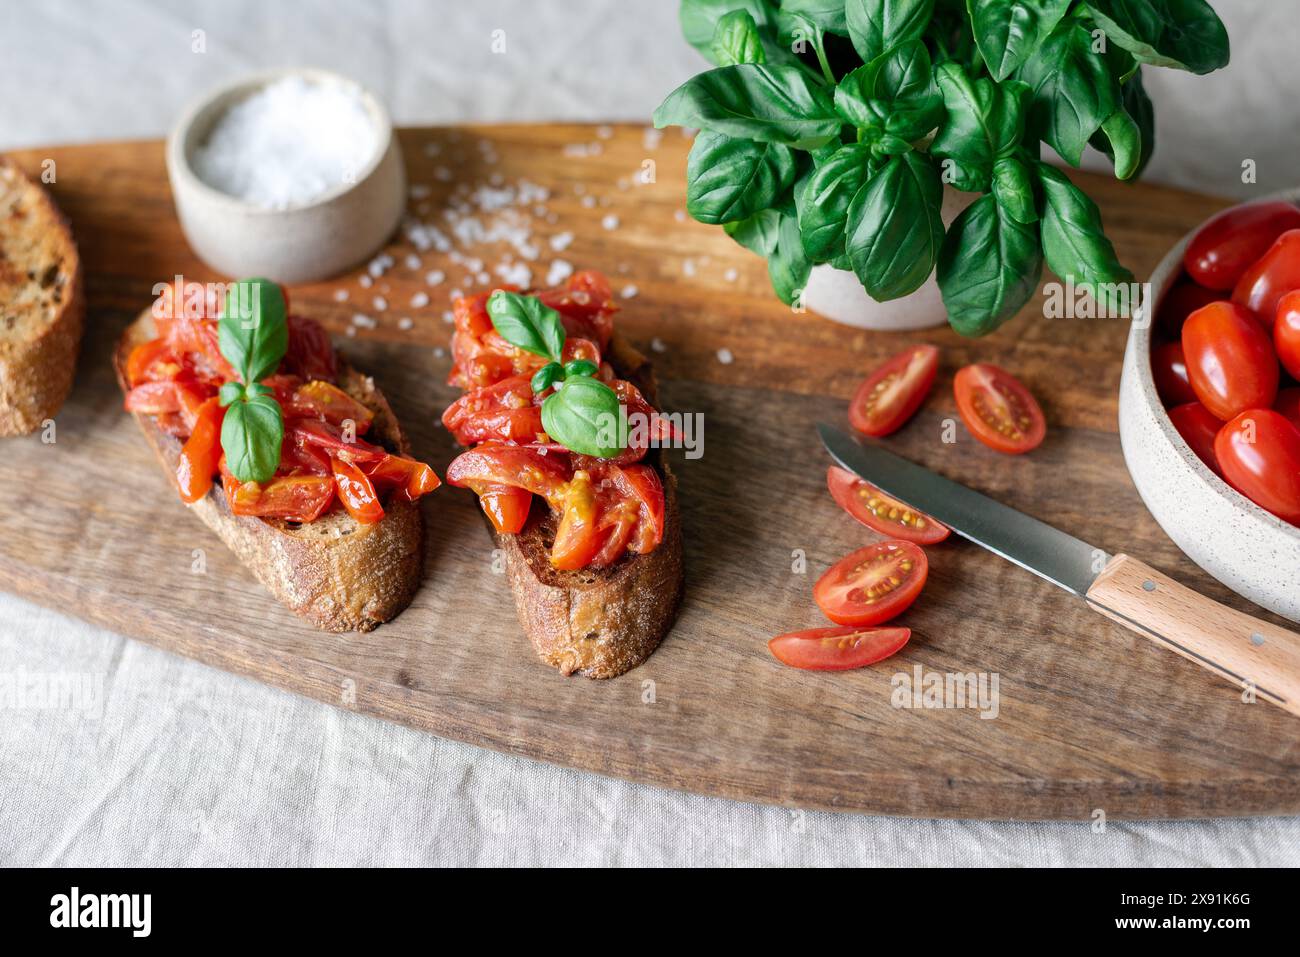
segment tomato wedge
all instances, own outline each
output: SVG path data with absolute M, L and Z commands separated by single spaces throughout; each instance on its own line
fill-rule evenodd
M 177 482 L 183 501 L 190 505 L 206 495 L 211 488 L 222 457 L 221 428 L 225 411 L 218 398 L 214 396 L 206 400 L 200 405 L 192 431 L 181 450 L 176 469 Z
M 523 530 L 530 512 L 533 494 L 524 489 L 506 485 L 482 484 L 477 490 L 481 507 L 497 531 L 506 534 L 516 534 Z
M 1179 434 L 1201 461 L 1216 474 L 1222 477 L 1222 471 L 1219 465 L 1214 450 L 1215 440 L 1223 423 L 1198 402 L 1189 402 L 1168 409 L 1167 414 Z
M 1300 209 L 1288 202 L 1274 201 L 1238 205 L 1215 215 L 1203 225 L 1190 242 L 1184 255 L 1184 264 L 1190 276 L 1199 284 L 1213 290 L 1231 290 L 1248 268 L 1258 261 L 1283 232 L 1300 227 Z
M 367 466 L 364 470 L 366 475 L 375 483 L 394 486 L 396 497 L 402 500 L 413 502 L 437 488 L 441 483 L 432 469 L 426 464 L 403 456 L 388 454 L 378 462 Z
M 868 628 L 843 626 L 812 629 L 784 634 L 769 640 L 768 647 L 774 657 L 788 666 L 808 670 L 850 670 L 875 663 L 896 654 L 910 639 L 911 630 L 904 627 Z
M 574 570 L 587 567 L 601 550 L 603 539 L 597 520 L 598 511 L 595 490 L 587 471 L 577 470 L 563 491 L 560 517 L 550 558 L 552 566 L 562 570 Z
M 813 591 L 814 599 L 825 615 L 837 624 L 859 626 L 875 625 L 890 620 L 911 605 L 922 590 L 928 574 L 928 564 L 924 551 L 912 542 L 891 540 L 873 544 L 857 550 L 836 563 L 818 580 Z
M 1300 524 L 1300 431 L 1281 414 L 1270 409 L 1249 409 L 1223 426 L 1215 442 L 1215 451 L 1227 483 L 1262 508 L 1293 524 Z
M 917 410 L 930 392 L 938 369 L 938 348 L 923 343 L 894 356 L 873 372 L 858 388 L 850 403 L 849 418 L 853 427 L 864 434 L 877 437 L 888 435 L 900 428 Z
M 1041 408 L 1030 392 L 1011 374 L 992 364 L 978 363 L 963 367 L 954 379 L 954 390 L 959 412 L 966 426 L 977 439 L 990 448 L 1009 454 L 1023 454 L 1039 446 L 1045 437 L 1046 423 Z
M 372 482 L 357 465 L 336 457 L 331 457 L 331 464 L 339 498 L 348 512 L 358 522 L 364 524 L 372 524 L 382 519 L 384 512 Z
M 1247 308 L 1234 303 L 1216 302 L 1191 314 L 1183 328 L 1182 343 L 1190 384 L 1198 400 L 1219 419 L 1226 421 L 1249 409 L 1270 407 L 1275 399 L 1279 381 L 1278 362 L 1269 336 Z
M 932 544 L 945 540 L 950 534 L 948 527 L 887 494 L 849 471 L 837 466 L 830 466 L 827 475 L 828 488 L 835 501 L 856 520 L 882 534 L 920 544 Z

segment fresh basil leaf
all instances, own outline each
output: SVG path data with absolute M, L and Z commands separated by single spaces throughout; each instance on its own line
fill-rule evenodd
M 219 388 L 219 404 L 224 407 L 241 399 L 245 393 L 245 388 L 240 382 L 232 381 L 227 381 Z
M 728 14 L 737 10 L 747 12 L 759 30 L 775 28 L 775 6 L 765 0 L 682 0 L 679 9 L 679 22 L 686 41 L 713 62 L 713 41 L 719 21 Z
M 721 67 L 741 63 L 764 63 L 766 58 L 757 24 L 751 14 L 742 8 L 725 14 L 718 22 L 712 41 L 712 61 Z
M 910 140 L 921 138 L 937 126 L 943 116 L 943 100 L 935 79 L 929 52 L 922 41 L 915 41 L 899 45 L 882 59 L 875 81 L 875 96 L 887 104 L 886 132 Z
M 1103 123 L 1099 131 L 1105 137 L 1108 144 L 1107 154 L 1111 156 L 1116 177 L 1121 180 L 1130 179 L 1137 170 L 1142 152 L 1142 139 L 1138 124 L 1121 105 Z
M 1018 312 L 1030 300 L 1037 288 L 1042 270 L 1042 259 L 1037 226 L 1018 222 L 1005 211 L 991 194 L 979 198 L 958 216 L 949 230 L 939 258 L 936 274 L 951 327 L 964 336 L 981 336 L 991 332 Z
M 769 278 L 778 297 L 787 305 L 792 305 L 806 286 L 812 265 L 806 256 L 800 233 L 800 226 L 796 216 L 782 213 L 779 225 L 776 249 L 768 257 Z
M 487 303 L 487 310 L 497 332 L 515 347 L 557 362 L 561 360 L 565 338 L 565 331 L 559 314 L 535 297 L 499 290 L 492 294 Z
M 1017 222 L 1027 224 L 1036 222 L 1039 217 L 1030 169 L 1021 157 L 1007 157 L 998 160 L 994 166 L 992 181 L 992 192 L 1000 209 Z
M 822 29 L 815 21 L 803 13 L 788 10 L 783 7 L 778 14 L 777 23 L 777 38 L 781 45 L 796 55 L 811 51 L 816 55 L 819 62 L 826 58 Z
M 1229 61 L 1230 51 L 1227 31 L 1209 3 L 1204 0 L 1088 0 L 1086 6 L 1108 39 L 1144 63 L 1186 70 L 1198 74 L 1205 74 L 1226 66 Z
M 805 252 L 813 261 L 824 262 L 845 254 L 845 235 L 849 206 L 869 177 L 870 148 L 863 144 L 841 146 L 833 155 L 811 173 L 803 190 L 796 193 L 799 226 Z
M 1072 0 L 966 0 L 976 43 L 989 70 L 996 81 L 1003 81 L 1027 61 L 1064 16 Z
M 563 380 L 565 375 L 565 367 L 559 363 L 553 361 L 548 363 L 536 372 L 533 376 L 530 383 L 533 392 L 538 393 L 544 392 L 554 384 Z
M 839 81 L 833 93 L 833 103 L 840 116 L 849 124 L 859 129 L 881 129 L 886 116 L 882 106 L 875 98 L 875 85 L 879 64 L 868 64 L 853 70 Z
M 864 63 L 870 63 L 904 43 L 920 38 L 930 23 L 934 10 L 935 0 L 847 0 L 845 7 L 846 25 L 850 40 Z
M 1028 121 L 1031 130 L 1055 149 L 1070 165 L 1078 166 L 1089 139 L 1121 102 L 1118 85 L 1103 56 L 1092 51 L 1092 36 L 1080 21 L 1070 18 L 1059 25 L 1018 73 L 1018 78 L 1028 84 L 1034 92 Z
M 821 30 L 843 36 L 848 36 L 849 32 L 847 24 L 844 0 L 781 0 L 781 12 L 801 15 L 817 25 Z
M 1097 301 L 1113 311 L 1120 311 L 1127 303 L 1129 289 L 1115 288 L 1133 282 L 1133 274 L 1119 263 L 1112 245 L 1104 233 L 1099 211 L 1094 203 L 1059 170 L 1039 161 L 1036 165 L 1037 176 L 1042 188 L 1041 235 L 1044 256 L 1047 264 L 1061 279 L 1073 281 L 1076 286 L 1088 290 Z
M 949 61 L 938 66 L 936 74 L 944 105 L 944 121 L 930 147 L 931 154 L 951 161 L 952 175 L 945 177 L 945 181 L 964 191 L 984 191 L 988 189 L 996 160 L 1009 155 L 1018 147 L 1024 133 L 1023 100 L 1028 88 L 1013 80 L 997 85 L 987 78 L 972 79 L 959 63 Z
M 766 259 L 776 249 L 782 213 L 776 209 L 766 209 L 758 212 L 747 219 L 724 224 L 724 231 L 741 246 Z
M 706 129 L 737 138 L 782 143 L 807 148 L 827 142 L 839 132 L 841 124 L 830 98 L 822 85 L 804 73 L 791 67 L 755 64 L 738 64 L 708 71 L 693 77 L 670 94 L 654 113 L 655 127 L 674 125 Z
M 945 234 L 941 217 L 942 187 L 937 170 L 926 155 L 911 151 L 892 159 L 872 175 L 864 187 L 857 192 L 849 206 L 846 227 L 846 250 L 855 272 L 869 294 L 878 301 L 891 300 L 909 294 L 921 286 L 933 271 Z
M 687 172 L 687 212 L 698 221 L 711 224 L 732 222 L 747 218 L 759 210 L 769 208 L 790 186 L 795 176 L 795 161 L 790 149 L 778 143 L 762 143 L 734 138 L 705 130 L 698 133 L 690 153 Z
M 1139 177 L 1153 154 L 1155 142 L 1154 108 L 1144 89 L 1139 69 L 1123 86 L 1121 106 L 1116 112 L 1125 114 L 1129 122 L 1113 114 L 1090 139 L 1090 144 L 1111 159 L 1115 166 L 1116 176 L 1121 179 L 1130 179 Z
M 279 404 L 270 395 L 258 395 L 231 403 L 226 410 L 222 423 L 221 442 L 228 468 L 242 482 L 267 482 L 273 477 L 280 463 L 283 438 L 283 419 Z
M 268 279 L 254 278 L 232 283 L 229 287 L 218 326 L 218 340 L 221 353 L 247 384 L 255 383 L 275 372 L 287 351 L 288 337 L 285 301 L 280 287 Z
M 609 458 L 618 454 L 626 445 L 626 416 L 613 389 L 598 380 L 585 375 L 565 380 L 558 390 L 543 401 L 541 415 L 543 427 L 550 437 L 572 451 L 601 458 Z
M 590 360 L 584 359 L 576 359 L 564 364 L 563 369 L 566 376 L 595 376 L 599 371 L 598 365 Z

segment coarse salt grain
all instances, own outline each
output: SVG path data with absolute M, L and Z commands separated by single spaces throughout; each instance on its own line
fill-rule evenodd
M 424 308 L 430 303 L 430 296 L 426 293 L 421 291 L 414 294 L 410 301 L 411 308 Z
M 425 279 L 426 283 L 431 286 L 436 286 L 442 283 L 445 279 L 445 273 L 440 270 L 432 270 L 426 274 Z
M 616 230 L 620 224 L 619 218 L 613 214 L 609 214 L 602 218 L 601 224 L 604 229 L 608 231 Z
M 547 277 L 546 284 L 549 286 L 556 286 L 573 274 L 573 265 L 564 259 L 556 259 L 551 264 Z
M 284 209 L 306 205 L 345 184 L 353 181 L 375 156 L 380 146 L 379 133 L 365 104 L 361 88 L 350 83 L 312 81 L 300 76 L 291 76 L 271 83 L 224 112 L 194 156 L 195 173 L 209 186 L 263 208 Z
M 349 294 L 347 290 L 343 289 L 339 289 L 334 292 L 333 297 L 336 302 L 346 302 L 349 298 Z
M 550 245 L 552 249 L 557 252 L 561 252 L 568 248 L 572 242 L 574 237 L 573 233 L 569 231 L 565 231 L 557 234 L 550 239 Z
M 658 337 L 653 337 L 650 344 L 653 352 L 660 353 L 664 353 L 667 349 L 666 343 Z
M 639 291 L 637 286 L 633 284 L 627 284 L 622 290 L 621 295 L 623 299 L 630 299 L 636 297 Z
M 403 317 L 399 319 L 398 326 L 399 329 L 405 331 L 410 330 L 414 324 L 412 319 L 408 317 Z
M 716 354 L 718 361 L 723 364 L 730 364 L 734 361 L 734 357 L 731 351 L 727 348 L 723 347 L 718 350 Z

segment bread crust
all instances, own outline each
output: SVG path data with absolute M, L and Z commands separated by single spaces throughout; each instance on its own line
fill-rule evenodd
M 0 156 L 0 194 L 7 188 L 17 188 L 30 203 L 23 216 L 34 216 L 49 224 L 39 248 L 64 264 L 57 276 L 66 292 L 51 319 L 28 336 L 0 336 L 0 437 L 26 434 L 36 430 L 46 420 L 55 416 L 72 388 L 78 350 L 84 326 L 85 306 L 83 268 L 68 222 L 44 188 L 24 177 L 13 163 Z M 0 299 L 7 284 L 22 281 L 22 277 L 6 276 L 6 268 L 13 269 L 0 248 L 0 281 Z M 0 301 L 0 317 L 4 316 L 6 302 Z M 0 231 L 8 226 L 0 220 Z
M 420 582 L 423 558 L 423 520 L 417 503 L 392 500 L 386 505 L 383 519 L 371 525 L 360 524 L 339 509 L 307 525 L 233 514 L 218 482 L 206 497 L 187 507 L 229 547 L 277 599 L 312 624 L 328 632 L 369 631 L 399 614 L 411 601 Z M 353 369 L 339 357 L 339 386 L 376 413 L 371 432 L 406 455 L 410 446 L 386 399 L 370 379 Z M 137 422 L 168 476 L 174 476 L 182 442 L 159 428 L 151 415 L 135 414 Z M 132 347 L 155 336 L 152 318 L 147 310 L 125 331 L 113 358 L 119 383 L 126 391 L 125 362 Z

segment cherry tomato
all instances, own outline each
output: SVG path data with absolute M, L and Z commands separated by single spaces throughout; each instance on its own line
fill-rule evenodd
M 487 443 L 465 451 L 454 460 L 446 469 L 446 480 L 451 486 L 472 488 L 477 492 L 480 487 L 491 485 L 509 485 L 543 497 L 558 510 L 565 504 L 563 496 L 570 477 L 567 454 L 544 452 L 543 450 L 503 444 Z
M 1198 402 L 1193 401 L 1167 409 L 1169 418 L 1183 439 L 1202 462 L 1216 474 L 1223 476 L 1214 451 L 1215 439 L 1222 426 L 1222 422 L 1215 417 Z
M 1151 358 L 1152 372 L 1157 393 L 1166 406 L 1170 406 L 1196 401 L 1197 397 L 1189 382 L 1182 344 L 1178 342 L 1162 343 L 1153 348 Z
M 361 469 L 352 463 L 336 457 L 331 457 L 331 464 L 339 499 L 355 520 L 363 524 L 373 524 L 383 518 L 384 511 L 372 482 Z
M 161 338 L 155 338 L 133 348 L 128 357 L 126 368 L 126 378 L 131 387 L 137 386 L 147 381 L 160 381 L 174 378 L 181 373 L 181 363 L 172 353 L 166 341 Z
M 948 538 L 950 530 L 936 520 L 889 496 L 875 486 L 842 468 L 830 466 L 827 475 L 828 488 L 836 503 L 858 521 L 870 528 L 885 535 L 921 544 L 933 544 Z
M 1239 205 L 1221 212 L 1207 221 L 1195 235 L 1184 254 L 1184 264 L 1189 274 L 1198 284 L 1213 290 L 1231 290 L 1246 270 L 1263 256 L 1279 235 L 1288 230 L 1300 228 L 1300 209 L 1288 202 L 1274 201 Z
M 441 483 L 431 467 L 426 464 L 404 456 L 387 454 L 383 459 L 365 466 L 363 472 L 376 484 L 394 487 L 394 495 L 401 500 L 413 502 L 437 488 Z
M 842 626 L 812 629 L 780 635 L 770 640 L 768 646 L 774 657 L 788 666 L 809 670 L 849 670 L 872 664 L 894 655 L 906 644 L 910 637 L 910 629 L 900 627 L 870 628 Z
M 291 433 L 296 443 L 314 446 L 325 451 L 333 458 L 341 458 L 354 462 L 373 462 L 381 460 L 388 453 L 382 448 L 357 438 L 350 442 L 346 441 L 338 427 L 317 419 L 300 418 L 293 420 L 286 425 L 286 431 Z
M 543 431 L 540 406 L 534 403 L 532 386 L 527 376 L 512 376 L 489 386 L 473 389 L 451 404 L 443 413 L 442 423 L 461 445 L 470 445 L 491 439 L 523 443 L 533 441 Z
M 564 490 L 561 501 L 560 517 L 550 558 L 551 564 L 560 570 L 574 570 L 587 567 L 599 553 L 604 542 L 601 527 L 598 522 L 599 512 L 596 492 L 589 474 L 583 470 L 577 470 Z
M 916 411 L 925 399 L 932 387 L 938 368 L 938 349 L 931 345 L 918 345 L 892 357 L 876 370 L 859 386 L 849 406 L 849 419 L 854 428 L 865 434 L 878 437 L 888 435 L 900 428 Z
M 335 480 L 330 476 L 294 476 L 276 477 L 264 485 L 253 482 L 242 483 L 229 473 L 222 461 L 222 471 L 225 490 L 231 511 L 237 515 L 279 519 L 308 523 L 315 520 L 327 510 L 335 496 Z
M 516 534 L 523 530 L 529 516 L 533 495 L 525 489 L 505 485 L 485 484 L 480 486 L 478 493 L 480 505 L 497 531 L 506 534 Z
M 837 624 L 859 626 L 875 625 L 890 620 L 911 605 L 923 588 L 928 572 L 928 563 L 922 548 L 911 542 L 891 540 L 869 545 L 850 554 L 835 564 L 818 580 L 813 591 L 814 599 L 825 615 Z
M 291 374 L 295 374 L 306 380 L 320 380 L 333 383 L 337 375 L 337 357 L 328 333 L 318 322 L 301 316 L 287 315 L 288 341 L 285 357 L 282 363 L 282 369 Z M 288 308 L 288 300 L 286 295 L 286 311 Z
M 1216 440 L 1215 451 L 1227 483 L 1264 509 L 1293 524 L 1300 524 L 1300 431 L 1280 413 L 1269 409 L 1248 409 L 1223 426 Z
M 627 466 L 609 466 L 608 470 L 617 489 L 622 497 L 637 504 L 637 520 L 636 533 L 628 543 L 628 550 L 641 554 L 650 552 L 662 542 L 665 528 L 665 496 L 660 478 L 651 466 L 638 464 Z
M 1292 229 L 1281 234 L 1263 256 L 1243 274 L 1233 290 L 1232 301 L 1246 307 L 1265 321 L 1275 317 L 1279 300 L 1288 292 L 1300 288 L 1300 229 Z
M 1300 387 L 1288 387 L 1280 390 L 1273 406 L 1274 411 L 1279 412 L 1300 430 Z
M 954 380 L 954 390 L 960 415 L 972 434 L 987 447 L 1010 454 L 1021 454 L 1032 450 L 1040 445 L 1046 435 L 1046 423 L 1041 409 L 1031 393 L 1011 374 L 992 364 L 978 363 L 960 369 Z
M 1248 408 L 1269 408 L 1275 399 L 1279 378 L 1278 364 L 1271 341 L 1247 308 L 1234 303 L 1218 302 L 1202 308 L 1190 316 L 1183 328 L 1182 343 L 1188 376 L 1196 398 L 1215 416 L 1225 422 Z
M 373 411 L 333 384 L 322 380 L 311 380 L 297 387 L 290 396 L 284 410 L 287 415 L 317 417 L 339 427 L 351 420 L 356 435 L 362 435 L 367 432 L 374 418 Z
M 1273 341 L 1279 361 L 1289 374 L 1294 378 L 1300 379 L 1300 288 L 1287 293 L 1279 299 L 1273 330 Z
M 1171 288 L 1161 301 L 1157 311 L 1157 323 L 1161 331 L 1172 340 L 1180 339 L 1183 323 L 1191 313 L 1204 306 L 1224 298 L 1221 294 L 1190 282 L 1183 281 Z
M 176 477 L 182 500 L 188 504 L 193 503 L 204 497 L 212 487 L 213 477 L 217 473 L 222 455 L 221 438 L 221 428 L 225 412 L 218 397 L 214 396 L 204 401 L 200 406 L 190 435 L 181 450 L 176 469 Z

